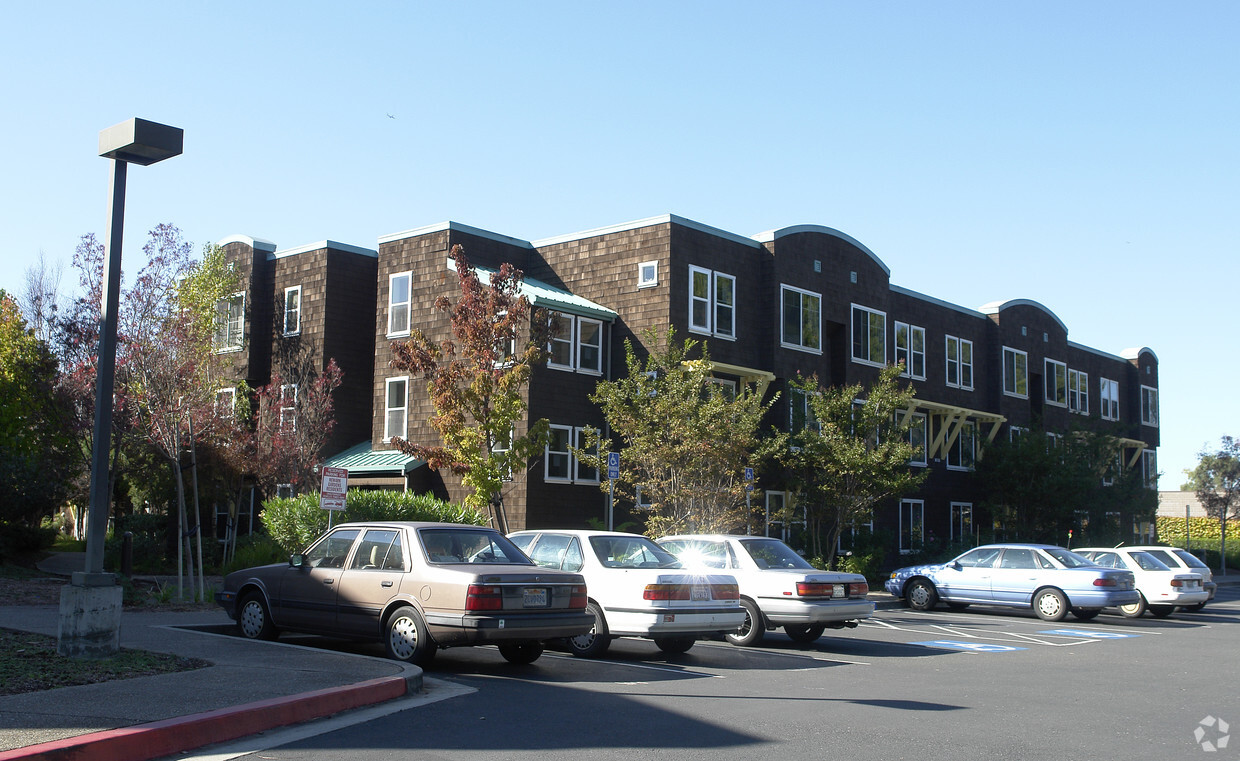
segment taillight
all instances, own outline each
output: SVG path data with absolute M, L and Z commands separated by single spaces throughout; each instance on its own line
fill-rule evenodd
M 868 582 L 852 582 L 847 585 L 848 589 L 848 596 L 853 597 L 863 597 L 868 595 L 869 589 Z
M 1094 578 L 1093 584 L 1094 586 L 1103 587 L 1113 587 L 1118 585 L 1116 579 L 1109 577 Z
M 717 600 L 740 600 L 739 588 L 738 584 L 711 584 L 713 598 Z
M 654 601 L 687 600 L 691 599 L 691 591 L 689 585 L 675 584 L 651 584 L 646 586 L 643 595 L 643 599 Z
M 833 593 L 833 584 L 829 583 L 805 582 L 796 582 L 797 596 L 808 597 L 831 597 Z
M 469 611 L 502 610 L 503 606 L 502 587 L 489 585 L 469 585 L 464 608 Z
M 585 609 L 587 606 L 587 588 L 583 585 L 578 586 L 573 586 L 571 589 L 569 605 L 569 609 Z
M 1179 579 L 1173 578 L 1170 582 L 1170 587 L 1180 587 L 1184 585 L 1183 581 Z

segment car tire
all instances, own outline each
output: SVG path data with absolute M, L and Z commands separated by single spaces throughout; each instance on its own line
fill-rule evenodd
M 1151 605 L 1148 609 L 1155 618 L 1163 619 L 1169 617 L 1175 610 L 1175 606 L 1171 605 Z
M 533 663 L 540 658 L 544 651 L 543 646 L 537 642 L 528 643 L 506 643 L 498 646 L 499 651 L 506 661 L 513 664 L 526 665 Z
M 1102 609 L 1094 608 L 1074 608 L 1070 610 L 1075 619 L 1082 621 L 1088 621 L 1093 619 L 1099 615 Z
M 1061 621 L 1067 614 L 1069 610 L 1068 600 L 1060 590 L 1053 588 L 1047 588 L 1036 593 L 1033 600 L 1033 608 L 1038 617 L 1045 621 L 1056 622 Z
M 734 632 L 730 632 L 725 635 L 726 640 L 736 646 L 748 647 L 756 645 L 763 639 L 765 632 L 765 620 L 761 612 L 753 601 L 742 597 L 740 604 L 746 615 L 741 627 Z
M 589 633 L 566 639 L 566 644 L 574 656 L 586 658 L 594 658 L 599 657 L 609 649 L 611 639 L 608 633 L 608 628 L 601 609 L 596 603 L 590 602 L 587 606 L 586 611 L 594 616 L 594 625 Z
M 273 622 L 266 602 L 262 594 L 258 592 L 250 592 L 242 598 L 238 607 L 236 623 L 241 635 L 249 639 L 272 640 L 277 639 L 279 632 Z
M 819 625 L 789 624 L 783 627 L 786 635 L 795 643 L 805 645 L 811 644 L 819 639 L 825 630 L 825 626 Z
M 908 607 L 921 611 L 930 611 L 938 604 L 939 596 L 933 583 L 923 577 L 911 581 L 906 588 L 905 597 Z
M 412 606 L 401 606 L 388 617 L 384 627 L 384 645 L 388 656 L 395 660 L 412 663 L 421 666 L 427 665 L 434 657 L 438 646 L 431 637 L 424 619 L 420 613 Z
M 1139 593 L 1139 598 L 1138 602 L 1126 605 L 1119 606 L 1121 613 L 1125 618 L 1134 619 L 1141 617 L 1147 609 L 1147 601 L 1143 594 Z
M 661 636 L 653 638 L 655 645 L 663 652 L 670 655 L 685 653 L 693 647 L 695 640 L 693 637 L 678 636 Z

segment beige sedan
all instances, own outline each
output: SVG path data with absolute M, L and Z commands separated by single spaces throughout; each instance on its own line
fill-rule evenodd
M 376 522 L 340 524 L 285 563 L 240 570 L 228 575 L 216 599 L 247 638 L 274 639 L 281 630 L 382 641 L 390 657 L 423 665 L 441 648 L 493 643 L 510 663 L 531 663 L 542 654 L 544 641 L 589 633 L 595 620 L 586 612 L 587 592 L 582 575 L 538 567 L 498 531 L 485 527 L 440 523 Z

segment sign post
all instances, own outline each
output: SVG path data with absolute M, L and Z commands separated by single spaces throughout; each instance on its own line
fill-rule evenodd
M 751 525 L 751 506 L 750 501 L 754 478 L 754 472 L 752 467 L 744 467 L 745 492 L 746 508 L 746 531 L 747 535 L 752 534 Z
M 322 471 L 322 477 L 320 495 L 320 508 L 329 511 L 329 529 L 332 523 L 332 512 L 345 509 L 347 494 L 348 470 L 344 468 L 324 467 Z
M 620 456 L 619 452 L 609 452 L 607 461 L 608 467 L 609 490 L 607 508 L 607 528 L 609 531 L 614 530 L 614 482 L 619 478 Z

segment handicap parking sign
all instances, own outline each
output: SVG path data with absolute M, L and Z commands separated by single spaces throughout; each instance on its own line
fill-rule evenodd
M 939 648 L 978 652 L 1007 652 L 1025 650 L 1025 648 L 988 643 L 945 640 L 913 642 L 913 644 Z

